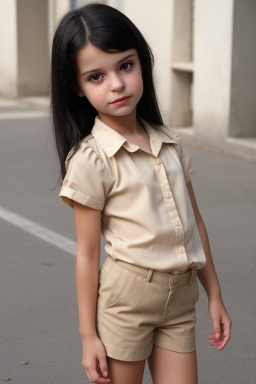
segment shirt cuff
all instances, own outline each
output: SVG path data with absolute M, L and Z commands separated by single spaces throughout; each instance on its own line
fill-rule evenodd
M 97 200 L 78 191 L 66 187 L 62 187 L 60 191 L 59 196 L 63 202 L 72 208 L 73 208 L 73 201 L 75 201 L 81 204 L 98 210 L 102 210 L 104 206 L 105 202 L 102 202 Z

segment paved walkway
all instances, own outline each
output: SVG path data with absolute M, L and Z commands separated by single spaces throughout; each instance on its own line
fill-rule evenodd
M 5 377 L 11 378 L 13 384 L 36 383 L 41 384 L 89 383 L 81 365 L 81 345 L 79 333 L 75 283 L 75 259 L 72 247 L 76 242 L 73 212 L 59 199 L 58 168 L 48 116 L 43 114 L 36 116 L 31 112 L 42 112 L 42 108 L 22 107 L 13 105 L 13 117 L 0 118 L 0 151 L 1 157 L 0 176 L 1 180 L 0 205 L 4 210 L 0 211 L 1 254 L 0 283 L 0 300 L 1 304 L 0 319 L 1 329 L 0 358 L 0 381 Z M 256 384 L 255 349 L 255 330 L 256 307 L 255 303 L 256 245 L 256 172 L 255 163 L 238 158 L 204 151 L 188 146 L 188 150 L 197 167 L 197 173 L 192 182 L 200 211 L 207 227 L 212 252 L 222 289 L 223 298 L 233 322 L 232 339 L 224 350 L 220 351 L 208 345 L 208 335 L 212 328 L 207 309 L 207 302 L 205 294 L 200 285 L 200 299 L 197 305 L 197 347 L 200 384 Z M 58 246 L 55 235 L 62 235 L 70 243 L 66 250 Z M 143 384 L 152 384 L 147 364 Z M 2 106 L 2 113 L 9 113 L 8 106 Z M 27 361 L 29 365 L 21 365 L 20 361 Z M 106 256 L 102 250 L 102 263 Z M 14 217 L 14 222 L 6 218 Z

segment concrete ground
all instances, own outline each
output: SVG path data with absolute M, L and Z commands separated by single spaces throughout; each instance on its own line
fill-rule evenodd
M 0 266 L 0 331 L 1 335 L 0 352 L 0 382 L 6 377 L 16 384 L 34 383 L 41 384 L 89 383 L 81 364 L 82 354 L 78 323 L 75 280 L 75 230 L 73 212 L 59 199 L 58 168 L 46 106 L 14 105 L 1 102 L 0 107 L 0 176 L 1 182 L 0 223 L 1 243 Z M 256 307 L 255 303 L 256 247 L 256 164 L 237 157 L 211 153 L 186 145 L 197 167 L 197 173 L 192 182 L 199 207 L 208 232 L 212 253 L 222 289 L 223 298 L 233 323 L 231 340 L 222 352 L 208 345 L 208 336 L 212 328 L 208 313 L 206 295 L 200 285 L 200 299 L 197 305 L 197 351 L 200 384 L 256 384 L 255 349 L 255 330 Z M 143 384 L 152 383 L 147 364 Z M 102 239 L 101 264 L 106 256 L 103 250 L 104 242 Z

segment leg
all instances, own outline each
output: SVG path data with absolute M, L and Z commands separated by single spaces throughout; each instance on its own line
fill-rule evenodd
M 152 354 L 148 358 L 148 363 L 151 374 L 152 379 L 154 384 L 198 384 L 197 362 L 196 351 L 189 353 L 179 353 L 168 350 L 155 345 L 153 347 Z
M 109 373 L 109 377 L 111 380 L 111 384 L 142 384 L 144 371 L 146 360 L 136 361 L 123 361 L 111 358 L 107 356 L 107 360 Z

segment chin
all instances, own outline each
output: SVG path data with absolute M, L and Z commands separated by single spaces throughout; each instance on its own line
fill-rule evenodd
M 124 108 L 119 110 L 114 112 L 115 111 L 102 112 L 100 113 L 107 115 L 109 115 L 115 117 L 123 117 L 131 114 L 132 112 L 133 114 L 134 108 Z

